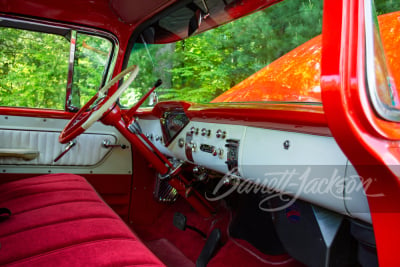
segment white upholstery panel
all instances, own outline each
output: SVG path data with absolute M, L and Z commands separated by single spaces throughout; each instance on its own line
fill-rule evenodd
M 20 158 L 10 157 L 0 157 L 0 165 L 50 165 L 73 166 L 88 166 L 95 165 L 101 162 L 106 155 L 110 152 L 111 148 L 104 148 L 102 145 L 103 141 L 107 139 L 113 144 L 116 142 L 116 137 L 108 134 L 81 134 L 76 140 L 76 145 L 69 150 L 58 162 L 54 162 L 54 159 L 63 151 L 67 144 L 60 144 L 58 141 L 59 132 L 43 131 L 6 130 L 5 128 L 0 131 L 0 148 L 5 149 L 27 149 L 34 150 L 39 152 L 39 156 L 35 159 L 28 161 Z

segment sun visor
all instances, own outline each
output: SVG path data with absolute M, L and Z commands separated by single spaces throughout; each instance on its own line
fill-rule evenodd
M 186 38 L 190 35 L 200 33 L 216 27 L 269 6 L 280 1 L 278 0 L 259 0 L 255 1 L 243 0 L 195 0 L 181 7 L 169 12 L 163 16 L 151 26 L 155 31 L 154 43 L 168 43 L 177 41 Z M 199 24 L 195 27 L 191 27 L 195 18 Z M 113 2 L 122 2 L 126 0 L 116 0 Z M 122 12 L 128 12 L 128 8 L 127 8 Z M 158 1 L 159 5 L 163 3 L 162 1 Z
M 168 6 L 176 2 L 176 0 L 161 0 L 143 1 L 121 0 L 110 0 L 110 6 L 114 13 L 124 22 L 130 24 L 139 23 L 145 18 L 147 18 L 152 15 L 159 12 Z

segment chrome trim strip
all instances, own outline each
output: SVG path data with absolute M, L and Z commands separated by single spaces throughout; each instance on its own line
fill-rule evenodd
M 70 50 L 68 66 L 68 73 L 66 91 L 66 96 L 64 109 L 67 111 L 76 111 L 78 110 L 73 110 L 73 107 L 71 107 L 72 101 L 72 89 L 73 81 L 74 67 L 75 57 L 76 47 L 77 33 L 76 29 L 71 31 L 70 44 Z

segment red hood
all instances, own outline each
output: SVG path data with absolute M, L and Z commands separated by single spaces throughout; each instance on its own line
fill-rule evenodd
M 241 102 L 270 101 L 321 102 L 320 82 L 321 42 L 323 36 L 319 35 L 296 48 L 276 60 L 211 101 L 212 103 L 223 102 Z M 400 38 L 396 33 L 400 31 L 400 11 L 379 16 L 378 20 L 382 36 L 382 39 L 392 73 L 395 81 L 400 81 L 400 58 L 397 52 Z

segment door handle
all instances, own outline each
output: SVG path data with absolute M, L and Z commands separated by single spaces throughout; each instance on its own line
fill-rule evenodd
M 27 161 L 35 159 L 39 156 L 39 151 L 37 151 L 29 149 L 23 149 L 1 148 L 0 151 L 0 157 L 11 157 L 20 158 Z

